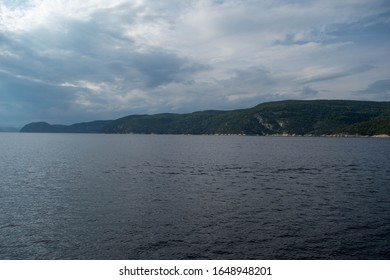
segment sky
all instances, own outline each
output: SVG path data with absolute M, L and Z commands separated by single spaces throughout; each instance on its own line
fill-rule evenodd
M 109 0 L 0 0 L 0 126 L 22 126 L 28 122 L 45 121 L 54 124 L 65 124 L 102 119 L 114 119 L 133 114 L 150 114 L 166 112 L 183 113 L 210 109 L 227 110 L 253 107 L 259 103 L 290 99 L 308 100 L 317 99 L 341 99 L 390 101 L 390 1 L 386 0 L 189 0 Z

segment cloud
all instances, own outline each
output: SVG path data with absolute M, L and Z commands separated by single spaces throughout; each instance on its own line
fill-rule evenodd
M 205 109 L 230 109 L 251 106 L 264 101 L 297 98 L 350 98 L 358 87 L 362 88 L 373 81 L 386 79 L 390 65 L 388 50 L 390 46 L 388 16 L 390 8 L 386 0 L 315 1 L 307 0 L 286 1 L 222 0 L 159 1 L 143 0 L 132 1 L 118 0 L 109 1 L 99 0 L 46 0 L 8 1 L 0 2 L 0 101 L 1 105 L 0 119 L 12 115 L 21 121 L 23 115 L 28 123 L 30 119 L 55 120 L 66 122 L 118 117 L 122 114 L 160 112 L 181 112 Z M 379 93 L 369 95 L 373 98 L 382 98 Z
M 366 72 L 376 67 L 369 65 L 361 65 L 351 68 L 342 67 L 338 66 L 332 67 L 323 67 L 321 66 L 309 67 L 302 70 L 301 75 L 297 80 L 303 83 L 311 83 L 325 81 L 329 81 L 349 76 Z
M 187 59 L 181 58 L 171 53 L 159 52 L 154 52 L 156 53 L 139 54 L 134 58 L 133 65 L 136 70 L 144 77 L 146 87 L 157 87 L 166 84 L 176 82 L 189 82 L 188 78 L 191 74 L 208 69 L 208 66 L 192 62 Z
M 376 100 L 389 101 L 390 101 L 390 79 L 386 79 L 384 80 L 379 80 L 372 83 L 368 85 L 366 89 L 362 90 L 356 91 L 355 92 L 356 95 L 370 99 L 374 97 Z
M 69 19 L 81 21 L 89 21 L 95 13 L 108 10 L 113 9 L 128 2 L 124 0 L 114 0 L 110 1 L 98 0 L 68 0 L 64 1 L 38 0 L 29 0 L 25 1 L 6 1 L 0 4 L 1 15 L 0 20 L 0 28 L 5 31 L 18 32 L 26 32 L 35 30 L 39 28 L 47 26 L 47 24 L 54 23 L 53 29 L 58 27 L 57 23 L 58 19 Z M 134 7 L 141 1 L 132 1 Z
M 312 97 L 318 94 L 318 91 L 314 89 L 309 86 L 306 86 L 302 89 L 301 94 L 304 96 Z

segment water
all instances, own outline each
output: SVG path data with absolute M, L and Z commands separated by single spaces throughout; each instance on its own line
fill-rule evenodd
M 62 134 L 22 134 L 2 133 L 0 137 L 0 259 L 390 259 L 390 139 L 298 138 L 288 137 L 242 137 Z

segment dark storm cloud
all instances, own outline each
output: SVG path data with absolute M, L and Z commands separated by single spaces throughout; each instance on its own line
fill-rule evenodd
M 363 90 L 356 91 L 355 94 L 363 97 L 370 98 L 374 97 L 377 101 L 378 100 L 390 101 L 390 79 L 387 79 L 383 80 L 379 80 L 369 84 L 367 88 Z
M 312 97 L 318 94 L 318 91 L 314 89 L 309 86 L 305 86 L 302 90 L 301 93 L 303 96 L 308 97 Z
M 133 64 L 134 68 L 138 71 L 144 79 L 147 87 L 153 88 L 162 85 L 174 82 L 176 83 L 189 82 L 188 78 L 191 74 L 210 68 L 206 65 L 203 65 L 189 61 L 186 59 L 181 58 L 171 53 L 167 53 L 159 51 L 146 54 L 140 54 L 134 57 Z
M 61 28 L 55 30 L 44 27 L 34 32 L 34 36 L 16 35 L 10 36 L 4 35 L 0 37 L 4 47 L 13 51 L 14 56 L 0 56 L 1 69 L 18 77 L 20 82 L 24 79 L 31 80 L 42 80 L 42 84 L 46 83 L 59 86 L 63 84 L 71 84 L 78 81 L 85 81 L 102 83 L 106 82 L 113 83 L 122 80 L 120 87 L 125 90 L 130 90 L 134 88 L 143 89 L 148 89 L 175 82 L 191 82 L 190 75 L 208 68 L 208 66 L 197 63 L 169 52 L 157 48 L 144 52 L 139 52 L 134 44 L 132 39 L 118 34 L 117 30 L 112 30 L 112 26 L 107 26 L 102 14 L 98 14 L 93 20 L 86 22 L 71 20 L 62 20 L 58 24 Z M 37 101 L 43 97 L 33 93 L 30 98 L 36 97 Z M 18 83 L 8 83 L 10 89 Z
M 3 108 L 0 108 L 0 116 L 3 120 L 7 120 L 10 125 L 20 126 L 26 123 L 26 119 L 33 121 L 52 120 L 51 114 L 58 115 L 62 112 L 68 112 L 69 118 L 73 118 L 70 112 L 74 97 L 72 92 L 68 89 L 43 83 L 42 81 L 26 79 L 25 77 L 11 77 L 6 73 L 0 71 L 0 103 L 3 104 Z
M 2 93 L 0 97 L 0 100 L 6 102 L 17 102 L 30 108 L 34 107 L 38 110 L 42 110 L 49 107 L 61 104 L 61 106 L 65 107 L 70 105 L 73 98 L 72 92 L 68 89 L 45 83 L 38 80 L 32 80 L 25 77 L 11 77 L 6 73 L 0 71 L 0 89 Z

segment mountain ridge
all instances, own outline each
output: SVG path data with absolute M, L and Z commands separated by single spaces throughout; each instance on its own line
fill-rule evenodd
M 359 135 L 363 136 L 390 135 L 390 102 L 342 100 L 311 100 L 307 101 L 297 100 L 287 100 L 262 103 L 251 108 L 226 111 L 212 110 L 181 114 L 171 113 L 164 113 L 149 115 L 129 115 L 115 120 L 97 121 L 72 124 L 68 126 L 64 125 L 52 125 L 44 122 L 32 123 L 25 125 L 20 132 L 86 133 L 103 133 L 124 134 L 128 133 L 141 134 L 216 134 L 263 135 L 303 135 L 310 136 L 333 135 Z

